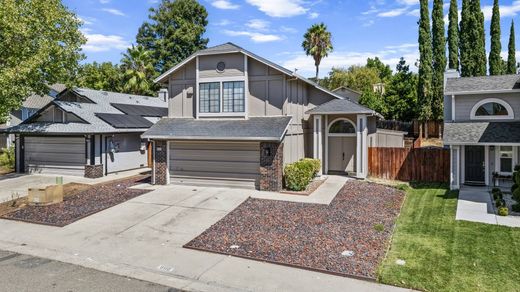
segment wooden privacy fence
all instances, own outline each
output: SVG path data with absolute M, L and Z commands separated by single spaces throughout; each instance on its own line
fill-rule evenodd
M 402 148 L 389 148 L 369 147 L 368 155 L 369 165 L 369 175 L 374 177 L 392 180 L 432 182 L 449 182 L 450 174 L 450 155 L 449 150 L 445 149 L 431 148 L 414 148 L 410 149 Z

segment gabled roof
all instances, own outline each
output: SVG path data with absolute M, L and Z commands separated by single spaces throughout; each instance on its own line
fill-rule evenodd
M 311 114 L 367 114 L 376 115 L 382 117 L 378 113 L 357 103 L 347 99 L 338 100 L 340 99 L 335 99 L 320 105 L 306 112 L 306 113 Z
M 498 75 L 496 76 L 465 77 L 455 78 L 448 78 L 446 82 L 445 95 L 466 94 L 492 93 L 503 92 L 520 91 L 520 75 Z
M 139 128 L 121 128 L 115 127 L 108 122 L 100 118 L 97 114 L 115 114 L 124 115 L 126 114 L 110 104 L 113 103 L 127 105 L 156 107 L 167 108 L 167 102 L 161 99 L 154 97 L 101 91 L 83 88 L 74 88 L 61 93 L 58 97 L 42 109 L 31 118 L 18 125 L 6 130 L 12 133 L 30 133 L 53 134 L 76 134 L 99 133 L 138 132 L 143 132 L 149 127 Z M 53 123 L 35 121 L 40 113 L 52 106 L 56 106 L 66 112 L 74 115 L 84 122 Z M 82 96 L 93 102 L 91 103 L 64 101 L 60 99 L 65 93 L 68 92 Z M 145 115 L 144 118 L 149 118 Z
M 520 122 L 465 122 L 461 123 L 456 122 L 452 123 L 445 123 L 443 138 L 444 144 L 448 145 L 467 144 L 480 144 L 509 143 L 520 143 Z
M 316 83 L 300 75 L 277 64 L 255 54 L 235 44 L 230 42 L 223 44 L 205 49 L 200 50 L 191 55 L 187 58 L 172 68 L 162 74 L 153 81 L 157 83 L 162 82 L 171 74 L 198 56 L 209 55 L 223 54 L 236 53 L 241 53 L 246 55 L 249 57 L 267 65 L 280 71 L 292 77 L 299 79 L 316 88 L 334 97 L 339 99 L 343 99 L 343 97 L 320 86 Z
M 269 117 L 251 117 L 248 119 L 204 119 L 182 118 L 163 118 L 143 134 L 141 138 L 156 139 L 196 140 L 226 140 L 249 141 L 282 141 L 292 118 L 289 116 L 271 116 Z

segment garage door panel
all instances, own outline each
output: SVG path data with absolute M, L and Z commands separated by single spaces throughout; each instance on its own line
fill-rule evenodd
M 175 171 L 196 171 L 213 172 L 217 172 L 236 173 L 239 168 L 243 173 L 252 174 L 258 174 L 258 164 L 253 162 L 252 163 L 242 162 L 221 162 L 199 161 L 175 161 L 175 165 L 172 165 L 172 169 Z
M 25 163 L 26 171 L 30 173 L 43 173 L 56 174 L 79 175 L 83 175 L 85 160 L 85 139 L 82 137 L 25 137 L 25 143 L 24 148 L 25 154 Z
M 254 183 L 259 176 L 253 176 L 249 174 L 244 174 L 236 173 L 231 179 L 228 174 L 223 173 L 207 172 L 201 172 L 181 171 L 177 171 L 174 177 L 179 178 L 194 178 L 201 179 L 208 178 L 206 179 L 224 180 L 235 181 L 233 180 L 242 181 L 248 181 Z
M 57 144 L 27 144 L 26 142 L 25 146 L 25 150 L 27 151 L 44 152 L 64 152 L 78 154 L 83 154 L 84 152 L 85 146 L 84 142 L 82 145 L 77 145 L 73 144 L 69 145 Z
M 234 151 L 233 155 L 229 155 L 229 151 L 221 150 L 204 150 L 202 154 L 200 150 L 187 150 L 184 149 L 180 150 L 175 150 L 171 152 L 172 158 L 176 160 L 203 161 L 222 161 L 222 157 L 225 157 L 225 160 L 229 161 L 248 162 L 258 162 L 260 158 L 259 151 Z
M 175 149 L 196 150 L 220 150 L 229 151 L 233 150 L 240 151 L 259 151 L 259 143 L 253 143 L 239 142 L 235 143 L 213 142 L 171 142 L 170 145 L 170 149 L 175 150 Z

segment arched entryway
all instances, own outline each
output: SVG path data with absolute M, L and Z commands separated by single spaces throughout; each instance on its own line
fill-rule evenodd
M 330 123 L 327 129 L 328 143 L 328 172 L 336 172 L 352 174 L 356 172 L 356 151 L 357 144 L 356 125 L 349 118 L 337 118 Z

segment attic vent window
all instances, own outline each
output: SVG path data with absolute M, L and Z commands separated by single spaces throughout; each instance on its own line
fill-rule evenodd
M 225 63 L 221 61 L 222 62 L 218 62 L 217 65 L 216 69 L 217 71 L 218 72 L 223 72 L 225 70 L 226 66 L 226 64 Z

